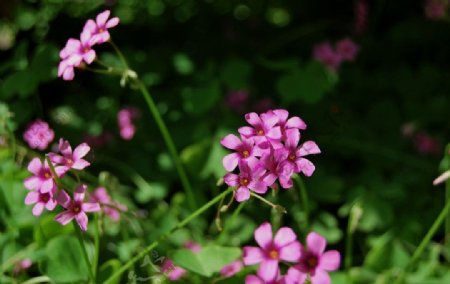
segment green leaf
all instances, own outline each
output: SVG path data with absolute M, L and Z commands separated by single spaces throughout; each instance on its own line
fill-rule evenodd
M 171 256 L 175 264 L 184 268 L 188 270 L 199 274 L 208 277 L 212 276 L 215 273 L 219 272 L 222 267 L 230 263 L 239 258 L 241 254 L 241 250 L 238 248 L 225 247 L 213 246 L 205 246 L 199 253 L 195 253 L 187 249 L 183 249 L 175 251 Z
M 48 257 L 47 261 L 44 265 L 45 274 L 51 278 L 54 282 L 59 283 L 80 282 L 88 280 L 88 272 L 83 257 L 80 245 L 77 239 L 72 236 L 59 236 L 49 241 L 46 248 L 46 254 Z
M 302 68 L 295 69 L 291 72 L 280 77 L 276 83 L 277 90 L 283 102 L 288 104 L 300 101 L 311 104 L 319 102 L 322 99 L 326 92 L 330 91 L 337 82 L 338 78 L 336 74 L 325 69 L 323 65 L 315 61 L 312 61 Z
M 102 283 L 118 270 L 121 268 L 122 264 L 119 260 L 115 259 L 111 259 L 106 262 L 102 264 L 99 270 L 98 279 L 98 283 Z M 120 278 L 121 277 L 117 278 L 112 282 L 113 284 L 118 283 L 116 284 L 120 283 Z
M 191 74 L 194 70 L 194 65 L 190 58 L 185 54 L 183 53 L 178 53 L 174 55 L 173 62 L 174 66 L 176 70 L 179 74 L 186 75 Z
M 234 90 L 241 89 L 247 87 L 248 83 L 249 76 L 251 73 L 251 65 L 245 61 L 238 59 L 233 59 L 226 63 L 222 69 L 220 74 L 220 78 L 223 83 L 230 89 Z
M 182 93 L 182 96 L 184 100 L 184 107 L 186 111 L 194 115 L 199 115 L 204 113 L 209 110 L 217 103 L 220 98 L 221 94 L 220 86 L 218 81 L 213 81 L 207 85 L 203 87 L 195 88 L 185 88 Z

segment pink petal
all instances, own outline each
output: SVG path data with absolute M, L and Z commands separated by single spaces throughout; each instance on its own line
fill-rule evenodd
M 40 188 L 40 192 L 42 193 L 46 193 L 51 191 L 52 190 L 54 186 L 54 182 L 52 178 L 45 180 L 42 184 Z
M 106 22 L 110 15 L 110 11 L 109 10 L 105 10 L 105 11 L 97 15 L 96 20 L 97 25 L 100 26 L 104 26 Z
M 283 227 L 279 229 L 274 238 L 274 244 L 279 248 L 280 248 L 287 245 L 291 243 L 297 239 L 297 237 L 294 231 L 290 228 L 286 227 Z
M 307 278 L 307 274 L 302 272 L 294 267 L 290 267 L 285 277 L 285 280 L 286 284 L 304 284 Z
M 298 261 L 301 255 L 301 244 L 297 241 L 295 241 L 291 243 L 280 248 L 279 252 L 279 256 L 281 260 L 287 261 L 294 262 Z
M 117 17 L 113 17 L 115 18 L 111 18 L 106 24 L 106 28 L 111 28 L 117 26 L 119 23 L 119 18 Z
M 249 192 L 248 188 L 241 186 L 236 190 L 236 194 L 235 198 L 237 202 L 242 202 L 248 200 L 250 197 L 250 190 Z
M 91 64 L 94 60 L 96 56 L 96 54 L 94 50 L 92 49 L 88 51 L 88 52 L 83 55 L 83 59 L 87 64 Z
M 281 139 L 282 135 L 280 127 L 277 126 L 270 129 L 265 135 L 271 139 L 272 139 L 276 140 Z
M 24 184 L 25 188 L 26 188 L 30 190 L 36 189 L 37 190 L 41 187 L 42 183 L 42 180 L 38 177 L 34 176 L 30 176 L 32 177 L 29 177 L 24 180 Z
M 279 119 L 277 115 L 275 113 L 271 112 L 266 112 L 268 113 L 263 113 L 261 116 L 261 118 L 266 128 L 271 128 L 276 125 L 279 121 Z
M 25 204 L 28 205 L 33 204 L 37 202 L 38 202 L 39 198 L 39 193 L 35 191 L 33 191 L 28 193 L 25 199 Z
M 83 212 L 79 212 L 75 217 L 76 220 L 80 227 L 82 231 L 86 231 L 87 229 L 88 219 L 87 215 Z
M 38 158 L 33 158 L 28 165 L 27 169 L 32 173 L 35 175 L 39 175 L 39 173 L 42 168 L 42 163 L 40 159 Z
M 44 203 L 40 202 L 39 202 L 33 207 L 32 212 L 34 216 L 38 216 L 42 214 L 44 207 Z
M 248 123 L 254 127 L 262 125 L 262 123 L 261 119 L 257 113 L 253 112 L 245 115 L 245 119 Z
M 320 269 L 328 271 L 334 271 L 338 269 L 340 265 L 340 261 L 341 257 L 339 252 L 335 250 L 331 250 L 324 253 L 320 256 L 320 260 L 319 262 L 318 269 Z
M 279 273 L 278 261 L 273 259 L 268 259 L 270 260 L 265 260 L 261 263 L 257 272 L 258 276 L 260 277 L 267 282 L 273 281 L 278 277 Z
M 268 186 L 270 186 L 274 184 L 277 178 L 277 175 L 271 173 L 267 174 L 263 179 L 263 182 Z
M 242 144 L 242 142 L 236 135 L 230 134 L 226 136 L 219 142 L 224 146 L 224 147 L 233 150 L 237 150 Z
M 264 257 L 264 254 L 262 250 L 258 247 L 249 246 L 245 246 L 243 249 L 243 261 L 245 265 L 252 265 L 257 264 L 263 261 Z
M 256 241 L 260 247 L 264 249 L 271 245 L 273 236 L 272 231 L 272 227 L 270 223 L 266 222 L 262 224 L 255 230 L 254 235 Z
M 319 233 L 312 232 L 310 233 L 309 233 L 306 240 L 307 244 L 307 250 L 318 256 L 320 256 L 324 251 L 326 246 L 326 242 L 325 238 L 318 234 Z
M 289 114 L 290 113 L 286 110 L 282 109 L 276 109 L 278 110 L 273 110 L 273 112 L 278 118 L 279 123 L 283 123 L 287 121 Z
M 296 172 L 303 172 L 305 176 L 310 176 L 314 173 L 315 169 L 315 167 L 313 163 L 306 159 L 302 158 L 301 158 L 296 161 Z
M 73 153 L 73 158 L 76 160 L 78 160 L 84 157 L 90 150 L 90 148 L 88 144 L 87 143 L 83 143 L 79 145 L 75 148 L 75 149 Z
M 321 153 L 320 149 L 314 141 L 305 141 L 299 150 L 299 155 L 301 156 L 305 156 L 311 154 L 317 154 Z
M 290 129 L 286 130 L 286 147 L 289 148 L 296 148 L 298 143 L 300 139 L 300 134 L 298 130 L 296 129 Z
M 239 176 L 235 174 L 229 173 L 224 176 L 224 181 L 228 186 L 233 187 L 238 186 L 239 184 Z
M 77 160 L 72 166 L 73 169 L 81 170 L 90 165 L 90 163 L 83 159 L 79 159 L 81 160 Z
M 288 128 L 296 128 L 301 129 L 303 130 L 307 128 L 307 126 L 305 122 L 301 119 L 298 117 L 291 117 L 286 123 L 285 127 Z
M 238 130 L 238 131 L 243 137 L 248 138 L 255 135 L 254 129 L 250 127 L 246 126 L 242 127 L 241 126 Z
M 83 28 L 83 33 L 87 33 L 92 34 L 96 31 L 97 26 L 95 22 L 91 19 L 88 19 Z
M 330 284 L 331 282 L 331 280 L 327 272 L 320 270 L 316 270 L 315 274 L 313 275 L 311 275 L 311 283 L 314 284 Z
M 51 199 L 50 199 L 45 206 L 45 208 L 49 211 L 55 210 L 53 209 L 56 207 L 57 203 L 55 200 Z
M 52 163 L 56 164 L 60 164 L 64 163 L 65 158 L 55 153 L 52 153 L 52 152 L 48 154 L 49 157 Z
M 61 190 L 58 194 L 56 198 L 56 200 L 58 203 L 59 204 L 65 208 L 68 208 L 71 202 L 71 199 L 69 195 L 63 190 Z
M 260 180 L 253 180 L 248 184 L 248 188 L 249 188 L 255 192 L 260 194 L 264 194 L 266 193 L 268 189 L 267 184 Z
M 75 217 L 72 213 L 68 211 L 65 211 L 61 213 L 57 215 L 56 214 L 55 221 L 56 221 L 63 225 L 65 225 L 69 223 Z
M 258 277 L 254 275 L 247 275 L 245 279 L 245 284 L 266 284 L 266 282 L 262 280 Z
M 96 212 L 101 210 L 99 203 L 83 203 L 82 206 L 82 211 L 87 212 Z
M 227 171 L 232 171 L 237 167 L 240 157 L 238 153 L 233 153 L 229 154 L 224 157 L 222 162 L 224 167 Z
M 78 202 L 82 202 L 84 200 L 85 194 L 87 187 L 86 185 L 82 184 L 81 185 L 77 187 L 74 193 L 74 201 Z
M 58 177 L 60 178 L 70 169 L 66 166 L 56 166 L 55 168 L 55 172 Z
M 63 79 L 67 81 L 73 80 L 74 76 L 74 69 L 73 67 L 69 67 L 71 68 L 67 68 L 64 72 L 63 75 Z

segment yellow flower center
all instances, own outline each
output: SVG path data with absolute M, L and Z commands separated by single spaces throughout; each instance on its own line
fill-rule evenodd
M 249 151 L 245 150 L 242 152 L 242 156 L 245 158 L 249 157 L 250 153 L 249 155 Z
M 241 178 L 240 180 L 240 184 L 243 186 L 247 186 L 249 183 L 249 182 L 248 178 Z
M 74 213 L 78 213 L 82 210 L 81 209 L 79 205 L 75 205 L 72 210 Z
M 44 178 L 46 179 L 50 179 L 52 177 L 50 173 L 49 172 L 45 172 L 44 174 Z
M 278 251 L 274 250 L 271 250 L 269 254 L 270 258 L 274 259 L 278 259 L 279 255 Z
M 257 131 L 257 134 L 260 136 L 264 135 L 264 131 L 261 129 Z

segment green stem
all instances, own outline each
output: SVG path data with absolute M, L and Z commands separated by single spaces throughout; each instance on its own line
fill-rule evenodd
M 450 238 L 450 213 L 446 215 L 445 226 L 444 245 L 449 246 L 450 242 L 449 240 Z M 445 193 L 445 200 L 450 200 L 450 179 L 447 179 L 445 183 L 446 190 Z
M 40 277 L 35 277 L 27 280 L 21 284 L 27 284 L 44 283 L 50 283 L 53 281 L 47 276 L 38 276 Z
M 152 98 L 150 94 L 142 82 L 136 79 L 137 84 L 147 104 L 162 135 L 168 149 L 172 157 L 183 187 L 186 193 L 188 200 L 189 205 L 192 210 L 197 207 L 196 201 L 193 195 L 192 189 L 186 173 L 184 169 L 180 158 L 176 149 L 172 138 Z
M 182 228 L 194 219 L 203 213 L 208 209 L 221 200 L 228 194 L 233 190 L 233 188 L 229 188 L 220 194 L 198 209 L 182 221 L 180 222 L 173 228 L 168 232 L 159 237 L 156 241 L 153 242 L 145 248 L 136 256 L 123 265 L 123 266 L 106 280 L 103 284 L 111 284 L 136 262 L 147 254 L 157 246 L 160 242 L 168 237 L 173 233 L 179 229 Z
M 426 247 L 429 243 L 440 227 L 449 213 L 450 211 L 450 200 L 448 198 L 445 206 L 437 218 L 434 222 L 429 230 L 415 251 L 407 266 L 405 268 L 400 274 L 394 284 L 399 284 L 403 283 L 405 277 L 407 272 L 412 268 L 423 253 Z
M 55 169 L 49 157 L 47 156 L 45 156 L 45 160 L 47 161 L 49 168 L 52 174 L 54 180 L 57 185 L 60 189 L 64 188 L 64 186 L 61 180 L 56 173 Z
M 306 231 L 309 227 L 309 201 L 307 191 L 304 183 L 302 179 L 299 175 L 295 175 L 294 180 L 300 192 L 301 198 L 302 200 L 305 217 L 305 225 Z
M 117 46 L 112 40 L 111 38 L 109 41 L 109 42 L 119 57 L 121 61 L 125 66 L 126 69 L 129 69 L 128 64 L 123 54 Z
M 100 242 L 100 235 L 99 222 L 99 218 L 97 214 L 94 214 L 95 229 L 94 244 L 95 248 L 94 253 L 93 263 L 92 264 L 94 272 L 94 277 L 95 281 L 97 279 L 98 263 L 99 256 Z
M 89 260 L 87 252 L 82 235 L 81 230 L 75 223 L 76 222 L 72 222 L 73 225 L 82 250 L 84 260 L 85 260 L 86 267 L 89 273 L 89 276 L 92 282 L 95 283 L 95 278 L 92 269 L 91 264 Z
M 252 191 L 250 191 L 251 196 L 252 196 L 262 201 L 270 206 L 274 209 L 279 212 L 284 213 L 286 214 L 287 212 L 285 208 L 279 205 L 273 203 L 269 201 L 261 196 L 257 194 Z
M 224 230 L 222 230 L 218 239 L 218 243 L 223 243 L 228 233 L 228 231 L 235 220 L 244 206 L 245 206 L 246 202 L 241 202 L 235 210 L 227 222 L 226 221 L 223 229 Z

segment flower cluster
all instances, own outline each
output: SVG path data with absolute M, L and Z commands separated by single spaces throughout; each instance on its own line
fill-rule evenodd
M 133 122 L 134 120 L 140 116 L 139 110 L 133 107 L 127 107 L 129 108 L 124 108 L 119 111 L 117 115 L 117 120 L 120 132 L 120 136 L 125 140 L 130 140 L 134 137 L 136 130 L 135 126 Z
M 424 11 L 425 15 L 428 19 L 435 20 L 440 20 L 445 18 L 447 13 L 447 9 L 449 4 L 448 0 L 425 0 L 424 3 Z
M 243 261 L 245 265 L 251 265 L 260 264 L 256 275 L 247 275 L 245 284 L 262 283 L 272 283 L 303 284 L 309 279 L 310 283 L 315 284 L 329 284 L 331 281 L 328 272 L 338 270 L 340 263 L 340 254 L 337 250 L 325 251 L 326 241 L 319 233 L 311 232 L 306 239 L 306 246 L 304 246 L 298 241 L 295 233 L 291 228 L 285 227 L 280 228 L 273 236 L 271 224 L 266 222 L 261 225 L 255 230 L 254 237 L 260 247 L 247 246 L 243 248 Z M 286 275 L 282 276 L 278 265 L 283 262 L 288 262 L 293 264 L 288 270 Z
M 306 129 L 306 125 L 303 120 L 298 117 L 289 117 L 288 110 L 278 109 L 268 111 L 259 115 L 253 112 L 245 115 L 245 119 L 251 125 L 239 128 L 240 137 L 230 134 L 221 140 L 221 145 L 235 152 L 224 157 L 223 166 L 229 173 L 224 176 L 225 183 L 231 187 L 236 187 L 236 201 L 241 202 L 250 198 L 250 191 L 262 194 L 266 193 L 269 187 L 276 188 L 276 180 L 284 188 L 292 187 L 292 176 L 296 173 L 302 173 L 307 176 L 311 176 L 316 167 L 304 156 L 321 153 L 319 148 L 314 141 L 307 141 L 300 145 L 300 130 Z M 239 173 L 232 173 L 237 168 Z
M 346 61 L 354 61 L 359 51 L 359 46 L 349 38 L 344 38 L 337 42 L 334 49 L 329 41 L 320 43 L 315 46 L 313 50 L 313 57 L 333 71 L 337 71 L 342 63 Z
M 119 22 L 119 18 L 116 17 L 109 19 L 110 11 L 107 10 L 97 15 L 96 20 L 89 19 L 84 26 L 79 39 L 70 38 L 67 42 L 65 46 L 60 52 L 60 61 L 58 69 L 58 77 L 61 77 L 65 80 L 73 80 L 74 76 L 74 68 L 79 67 L 83 64 L 91 64 L 97 56 L 93 46 L 107 42 L 111 38 L 108 29 L 116 26 Z
M 49 144 L 53 141 L 54 137 L 54 131 L 49 127 L 48 123 L 41 120 L 37 120 L 29 124 L 27 130 L 23 133 L 23 138 L 28 144 L 32 149 L 36 149 L 43 150 L 47 148 Z
M 107 188 L 101 187 L 99 187 L 95 189 L 95 191 L 91 194 L 90 199 L 90 201 L 95 203 L 99 203 L 103 208 L 103 213 L 110 219 L 115 222 L 118 222 L 120 219 L 120 212 L 126 212 L 128 209 L 126 205 L 113 201 L 106 189 Z
M 66 210 L 56 215 L 55 220 L 64 225 L 75 219 L 80 227 L 83 231 L 87 231 L 88 218 L 86 213 L 91 212 L 96 212 L 101 210 L 100 203 L 114 204 L 109 199 L 105 203 L 105 195 L 98 201 L 91 197 L 91 202 L 84 202 L 87 186 L 84 184 L 79 184 L 73 194 L 73 199 L 62 187 L 58 182 L 69 170 L 82 170 L 91 164 L 83 158 L 90 152 L 90 148 L 86 143 L 82 143 L 73 150 L 69 142 L 61 138 L 59 142 L 58 153 L 51 152 L 47 155 L 49 159 L 45 159 L 43 162 L 38 158 L 33 158 L 28 165 L 28 169 L 33 175 L 24 180 L 24 186 L 30 191 L 25 198 L 25 204 L 30 205 L 34 204 L 32 211 L 34 216 L 40 216 L 44 210 L 53 211 L 58 204 Z M 105 209 L 105 213 L 113 219 L 118 219 L 118 211 L 113 212 Z M 98 195 L 92 195 L 98 199 Z

